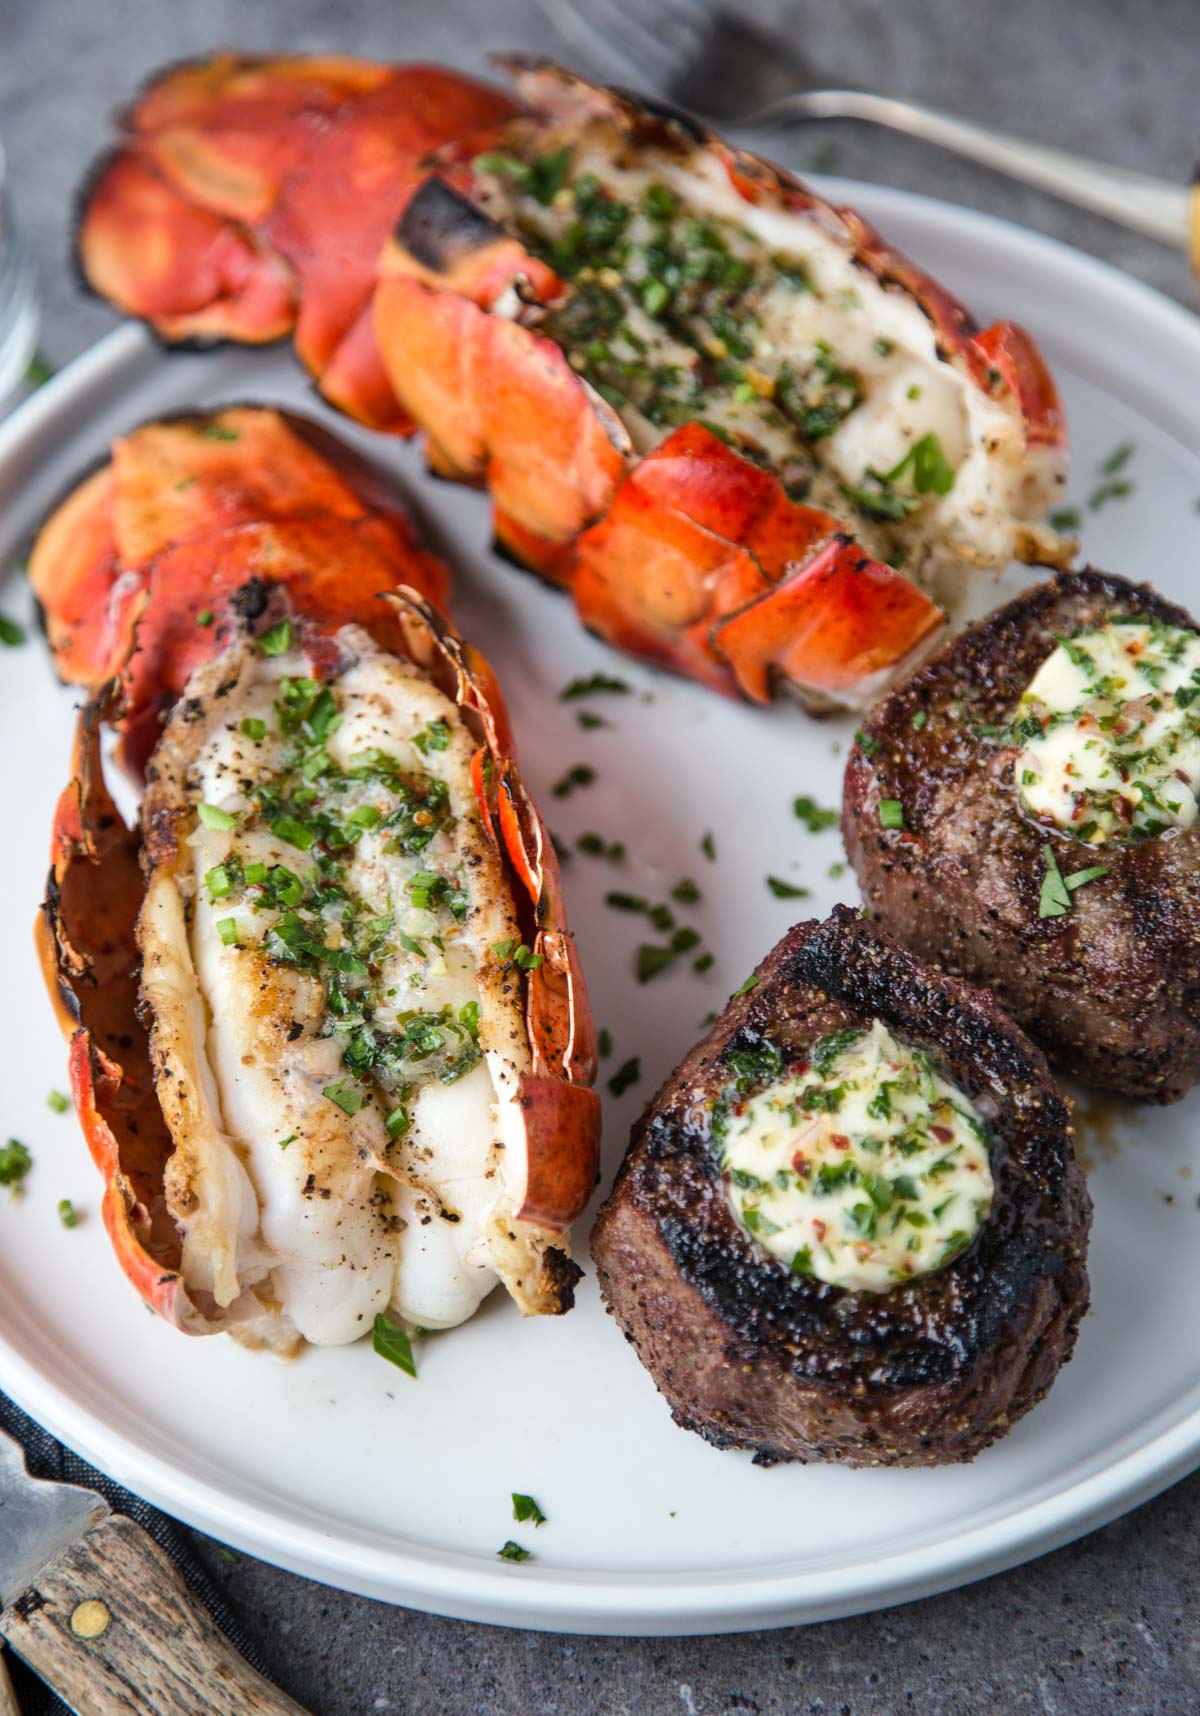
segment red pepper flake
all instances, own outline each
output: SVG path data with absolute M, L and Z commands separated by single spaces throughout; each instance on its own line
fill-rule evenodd
M 809 1164 L 807 1159 L 801 1151 L 797 1150 L 794 1154 L 792 1160 L 792 1165 L 793 1169 L 797 1175 L 802 1176 L 807 1175 L 809 1168 Z
M 851 1140 L 847 1135 L 839 1134 L 832 1134 L 830 1140 L 831 1143 L 836 1149 L 843 1150 L 849 1149 Z
M 814 1236 L 818 1242 L 823 1242 L 827 1231 L 825 1222 L 814 1218 L 812 1226 Z
M 936 1138 L 939 1142 L 944 1144 L 952 1142 L 954 1135 L 952 1129 L 939 1124 L 931 1124 L 930 1129 L 932 1136 Z

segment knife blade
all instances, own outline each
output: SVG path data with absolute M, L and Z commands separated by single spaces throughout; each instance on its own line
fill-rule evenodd
M 168 1555 L 133 1520 L 114 1513 L 100 1495 L 83 1487 L 30 1478 L 20 1446 L 0 1431 L 0 1644 L 6 1643 L 80 1716 L 117 1716 L 135 1709 L 158 1716 L 308 1716 L 301 1706 L 262 1678 L 236 1651 L 188 1589 Z
M 68 1484 L 33 1479 L 27 1473 L 23 1451 L 9 1436 L 0 1432 L 0 1609 L 6 1608 L 34 1581 L 39 1570 L 110 1511 L 107 1502 L 96 1492 Z

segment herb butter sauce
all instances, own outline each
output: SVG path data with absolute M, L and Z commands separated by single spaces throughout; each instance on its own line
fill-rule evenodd
M 968 1098 L 942 1075 L 923 1051 L 903 1045 L 877 1020 L 867 1029 L 848 1029 L 820 1039 L 809 1058 L 749 1097 L 722 1106 L 715 1130 L 721 1141 L 729 1197 L 738 1219 L 761 1246 L 800 1275 L 810 1275 L 850 1291 L 882 1292 L 940 1267 L 968 1248 L 989 1213 L 994 1189 L 985 1124 Z
M 1037 672 L 1018 704 L 1011 731 L 1013 742 L 1022 746 L 1013 771 L 1024 808 L 1040 823 L 1062 829 L 1084 843 L 1095 845 L 1139 841 L 1191 825 L 1196 817 L 1200 767 L 1200 635 L 1147 619 L 1119 620 L 1062 640 Z

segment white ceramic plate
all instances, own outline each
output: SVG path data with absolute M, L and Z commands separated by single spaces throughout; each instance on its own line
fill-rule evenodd
M 35 967 L 28 933 L 43 880 L 52 805 L 66 768 L 72 699 L 57 689 L 38 645 L 3 654 L 0 885 L 0 1032 L 4 1070 L 0 1126 L 30 1144 L 36 1160 L 24 1198 L 0 1197 L 0 1386 L 83 1455 L 165 1509 L 226 1541 L 292 1569 L 376 1597 L 466 1618 L 587 1633 L 705 1633 L 832 1617 L 917 1597 L 1002 1569 L 1073 1538 L 1153 1494 L 1200 1462 L 1200 1355 L 1185 1308 L 1200 1300 L 1200 1179 L 1192 1180 L 1200 1094 L 1166 1112 L 1084 1105 L 1081 1130 L 1094 1166 L 1093 1308 L 1072 1361 L 1046 1402 L 972 1466 L 939 1471 L 760 1470 L 677 1429 L 586 1278 L 570 1317 L 525 1322 L 497 1296 L 465 1329 L 422 1343 L 415 1383 L 361 1346 L 279 1363 L 221 1340 L 186 1340 L 146 1313 L 119 1274 L 96 1216 L 98 1185 L 72 1115 L 54 1116 L 44 1098 L 63 1083 L 63 1053 Z M 629 846 L 624 868 L 576 855 L 565 880 L 599 1021 L 616 1040 L 603 1076 L 636 1053 L 643 1076 L 620 1102 L 606 1098 L 606 1187 L 635 1113 L 790 920 L 855 895 L 835 833 L 808 835 L 790 812 L 797 792 L 835 806 L 851 722 L 816 724 L 794 708 L 744 710 L 624 661 L 581 633 L 563 599 L 489 556 L 484 499 L 425 479 L 416 449 L 358 437 L 399 470 L 457 571 L 457 617 L 494 660 L 509 696 L 526 772 L 557 834 L 596 830 Z M 1065 388 L 1075 443 L 1074 495 L 1085 501 L 1106 455 L 1129 438 L 1135 495 L 1084 515 L 1089 556 L 1196 606 L 1200 597 L 1200 325 L 1160 297 L 1079 254 L 977 214 L 875 188 L 835 185 L 978 312 L 1022 320 L 1041 340 Z M 0 556 L 11 561 L 47 501 L 103 450 L 110 435 L 157 413 L 249 397 L 319 410 L 286 350 L 165 356 L 141 330 L 120 329 L 29 401 L 0 431 Z M 708 979 L 682 969 L 639 989 L 630 975 L 638 924 L 602 903 L 614 885 L 659 896 L 686 874 L 704 889 L 694 920 L 718 958 Z M 624 675 L 638 696 L 608 699 L 612 729 L 583 733 L 556 694 L 572 675 L 601 668 Z M 511 1521 L 509 1492 L 532 1492 L 549 1518 L 536 1533 Z M 567 765 L 593 764 L 596 784 L 561 802 L 549 790 Z M 768 871 L 812 888 L 804 906 L 771 897 Z M 0 608 L 22 615 L 28 596 L 17 577 L 0 592 Z M 73 1232 L 60 1227 L 54 1206 L 67 1195 L 86 1216 Z M 510 1535 L 535 1551 L 522 1566 L 495 1558 Z M 698 849 L 706 830 L 716 831 L 716 865 Z

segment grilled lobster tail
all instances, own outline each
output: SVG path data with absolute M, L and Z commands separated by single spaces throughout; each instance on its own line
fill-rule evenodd
M 94 692 L 80 718 L 72 780 L 60 801 L 38 947 L 70 1050 L 72 1086 L 89 1145 L 105 1179 L 104 1218 L 123 1268 L 148 1303 L 179 1327 L 279 1347 L 353 1339 L 388 1310 L 432 1328 L 463 1320 L 498 1278 L 527 1313 L 568 1310 L 576 1277 L 565 1235 L 595 1185 L 599 1119 L 592 1024 L 575 946 L 567 930 L 553 849 L 517 767 L 507 715 L 491 668 L 404 573 L 443 595 L 446 577 L 369 475 L 318 450 L 306 424 L 247 408 L 140 430 L 47 521 L 34 553 L 35 582 L 63 673 Z M 126 829 L 104 785 L 99 734 L 107 721 L 149 783 L 137 829 Z M 349 570 L 341 602 L 332 578 Z
M 962 611 L 971 574 L 1018 559 L 1060 562 L 1069 549 L 1040 521 L 1065 481 L 1066 430 L 1055 386 L 1032 340 L 1010 322 L 978 330 L 963 307 L 849 210 L 833 208 L 789 175 L 689 122 L 527 56 L 506 59 L 518 100 L 436 67 L 384 67 L 360 61 L 219 58 L 166 72 L 132 108 L 121 144 L 86 198 L 79 252 L 89 281 L 168 337 L 274 338 L 294 325 L 297 348 L 330 402 L 370 425 L 403 433 L 422 427 L 435 470 L 490 489 L 498 547 L 572 594 L 583 623 L 618 646 L 728 694 L 763 701 L 783 690 L 814 710 L 870 704 Z

